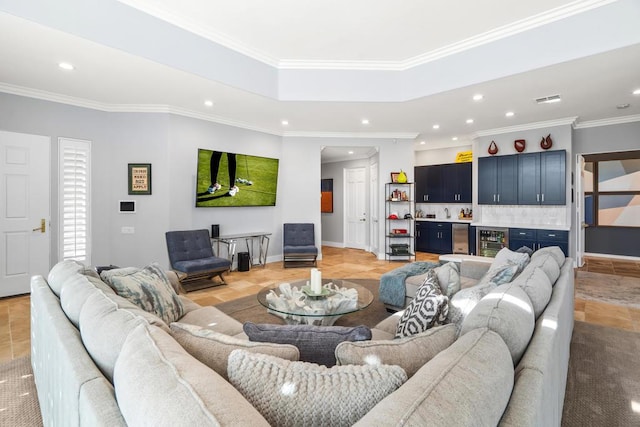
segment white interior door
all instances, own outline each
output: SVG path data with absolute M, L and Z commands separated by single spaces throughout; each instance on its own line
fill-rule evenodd
M 370 252 L 374 253 L 377 258 L 379 250 L 379 237 L 378 232 L 379 220 L 378 216 L 379 206 L 378 183 L 378 164 L 376 162 L 370 166 L 370 184 L 369 188 L 370 200 L 370 210 L 369 208 L 370 216 L 369 226 L 370 246 Z
M 366 193 L 367 189 L 366 176 L 366 168 L 354 168 L 352 169 L 345 169 L 345 188 L 344 192 L 345 220 L 345 247 L 361 249 L 366 249 L 367 223 Z
M 2 200 L 0 218 L 0 297 L 28 293 L 30 289 L 30 276 L 37 274 L 46 275 L 49 269 L 50 235 L 49 229 L 50 217 L 50 138 L 41 136 L 0 131 L 0 163 L 1 167 L 0 188 L 0 200 Z
M 585 219 L 584 192 L 584 174 L 585 161 L 582 155 L 577 155 L 576 171 L 575 188 L 576 230 L 576 264 L 578 267 L 582 267 L 584 263 L 585 241 L 585 230 L 586 226 Z

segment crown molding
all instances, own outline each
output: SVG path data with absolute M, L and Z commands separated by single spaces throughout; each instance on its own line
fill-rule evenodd
M 514 132 L 518 132 L 556 126 L 569 125 L 574 126 L 578 118 L 579 117 L 567 117 L 569 118 L 564 118 L 518 125 L 507 127 L 479 131 L 474 134 L 474 138 L 494 135 Z
M 640 121 L 640 113 L 635 115 L 631 115 L 620 117 L 587 121 L 582 122 L 574 124 L 574 129 L 580 129 L 613 125 L 629 123 L 636 122 Z
M 578 0 L 524 19 L 511 23 L 438 49 L 403 60 L 395 61 L 383 61 L 367 60 L 363 61 L 278 59 L 261 50 L 255 49 L 225 34 L 212 30 L 157 6 L 150 6 L 147 1 L 133 0 L 117 0 L 122 3 L 220 45 L 256 60 L 279 69 L 292 69 L 339 70 L 402 71 L 493 42 L 527 31 L 612 3 L 618 0 Z
M 400 132 L 396 133 L 390 132 L 325 132 L 303 131 L 295 132 L 297 131 L 286 131 L 281 136 L 286 137 L 322 138 L 354 138 L 385 139 L 414 139 L 420 134 L 416 132 Z
M 153 104 L 109 104 L 40 90 L 2 83 L 0 81 L 0 92 L 68 105 L 111 113 L 158 113 L 171 114 L 198 119 L 202 120 L 235 127 L 269 134 L 279 136 L 283 136 L 282 132 L 278 130 L 264 128 L 252 125 L 248 123 L 177 107 L 167 105 Z

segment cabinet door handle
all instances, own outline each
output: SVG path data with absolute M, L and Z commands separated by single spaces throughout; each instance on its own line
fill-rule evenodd
M 526 235 L 526 233 L 525 232 L 521 232 L 518 234 L 522 235 Z
M 548 234 L 548 237 L 556 237 L 556 235 L 554 234 Z
M 536 198 L 537 200 L 535 201 L 539 202 L 540 200 L 538 199 L 540 199 L 539 195 L 540 197 L 539 193 L 536 194 Z
M 542 200 L 541 200 L 544 204 L 544 193 L 542 193 Z
M 496 202 L 496 194 L 493 194 L 493 201 Z
M 500 196 L 498 193 L 497 197 L 497 201 L 499 204 L 500 200 Z

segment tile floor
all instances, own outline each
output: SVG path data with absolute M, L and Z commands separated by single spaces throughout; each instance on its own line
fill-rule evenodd
M 292 268 L 284 269 L 281 262 L 269 263 L 265 268 L 255 267 L 248 272 L 233 272 L 225 277 L 229 285 L 216 287 L 188 293 L 190 298 L 201 305 L 212 305 L 250 295 L 256 294 L 262 287 L 282 281 L 308 278 L 309 268 Z M 29 354 L 30 336 L 29 295 L 0 299 L 0 363 Z M 324 277 L 363 278 L 379 279 L 382 274 L 401 265 L 401 263 L 377 260 L 372 254 L 360 250 L 323 247 L 323 260 L 318 263 Z M 600 302 L 575 299 L 575 319 L 608 326 L 640 332 L 640 310 Z M 595 272 L 640 277 L 640 262 L 616 260 L 601 258 L 587 258 L 583 269 Z M 423 253 L 418 253 L 417 261 L 437 261 L 438 255 Z

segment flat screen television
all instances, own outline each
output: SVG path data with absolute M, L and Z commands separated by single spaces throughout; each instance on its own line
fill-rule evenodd
M 275 206 L 276 202 L 277 184 L 279 161 L 278 159 L 204 149 L 198 149 L 196 196 L 196 207 Z

